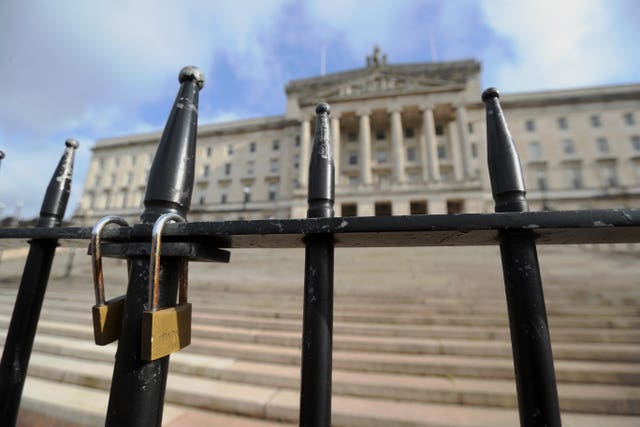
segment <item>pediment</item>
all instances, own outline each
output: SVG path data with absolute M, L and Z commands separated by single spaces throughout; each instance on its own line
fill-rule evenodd
M 340 81 L 302 97 L 307 98 L 329 100 L 335 100 L 359 98 L 375 96 L 387 96 L 399 94 L 422 93 L 435 91 L 460 85 L 458 81 L 446 80 L 423 75 L 415 75 L 405 74 L 380 70 L 375 71 L 366 75 L 351 79 Z

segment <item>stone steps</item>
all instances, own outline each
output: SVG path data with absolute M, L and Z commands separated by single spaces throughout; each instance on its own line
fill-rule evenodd
M 334 350 L 373 351 L 384 353 L 417 354 L 438 354 L 461 355 L 480 357 L 502 357 L 511 358 L 511 343 L 505 340 L 475 340 L 397 337 L 372 337 L 352 335 L 335 335 L 334 340 Z M 208 325 L 197 323 L 192 326 L 192 336 L 215 340 L 245 343 L 256 343 L 299 348 L 301 340 L 301 332 L 273 331 L 259 331 L 254 329 Z M 575 360 L 625 362 L 640 362 L 640 344 L 610 344 L 603 348 L 596 348 L 592 345 L 579 343 L 553 342 L 553 349 L 556 360 Z M 86 323 L 90 320 L 85 306 L 79 312 L 75 309 L 55 310 L 48 307 L 41 312 L 41 318 L 55 323 L 41 323 L 41 327 L 51 331 L 51 324 L 62 323 L 60 330 L 52 330 L 63 334 L 64 324 L 69 324 L 73 327 L 66 332 L 70 336 L 88 337 L 86 328 L 76 329 L 73 325 Z M 10 317 L 8 312 L 0 308 L 0 325 L 8 325 Z
M 495 326 L 477 326 L 473 324 L 468 326 L 454 325 L 374 324 L 363 322 L 354 322 L 336 321 L 334 325 L 334 331 L 336 335 L 361 335 L 396 337 L 435 338 L 444 338 L 474 340 L 510 340 L 509 330 L 506 324 L 499 327 Z M 275 315 L 264 317 L 253 316 L 249 317 L 238 314 L 220 314 L 206 306 L 195 305 L 194 310 L 194 318 L 199 318 L 206 324 L 249 329 L 261 331 L 266 330 L 296 332 L 300 330 L 301 319 L 285 319 L 279 318 Z M 609 326 L 600 328 L 592 327 L 575 328 L 554 326 L 551 322 L 550 327 L 553 344 L 558 342 L 635 344 L 640 343 L 640 330 L 632 328 L 621 328 L 614 322 L 609 322 Z M 81 312 L 90 310 L 92 302 L 84 303 L 80 301 L 47 300 L 43 309 L 62 309 L 66 310 L 73 309 Z M 4 297 L 6 309 L 11 310 L 12 297 Z
M 296 423 L 299 400 L 298 392 L 279 388 L 239 385 L 234 383 L 175 373 L 170 373 L 167 385 L 166 400 L 168 404 L 166 425 L 171 425 L 178 416 L 172 410 L 172 405 L 181 405 L 235 414 L 251 415 L 256 417 Z M 517 424 L 517 412 L 513 409 L 482 408 L 471 406 L 424 404 L 344 396 L 335 393 L 333 397 L 333 425 L 340 426 L 390 425 L 407 426 L 511 426 Z M 89 384 L 92 389 L 105 390 L 105 395 L 99 398 L 103 401 L 110 382 L 111 365 L 104 363 L 90 362 L 58 357 L 34 357 L 34 371 L 51 375 L 50 380 L 64 381 L 65 386 Z M 563 420 L 565 425 L 586 425 L 629 426 L 640 418 L 631 416 L 607 416 L 572 414 L 564 413 Z M 94 394 L 88 396 L 94 403 L 98 397 Z
M 379 374 L 367 372 L 353 372 L 336 369 L 334 373 L 333 394 L 405 401 L 476 405 L 511 408 L 516 407 L 515 388 L 513 380 L 501 380 L 443 377 L 403 376 Z M 75 340 L 49 336 L 41 336 L 35 346 L 35 353 L 31 359 L 30 375 L 51 380 L 68 381 L 78 385 L 103 384 L 104 389 L 108 387 L 112 370 L 113 348 L 89 348 L 85 340 Z M 248 362 L 236 359 L 197 355 L 185 350 L 172 356 L 171 372 L 230 382 L 298 390 L 300 377 L 300 367 L 293 366 Z M 564 411 L 611 414 L 640 415 L 640 388 L 620 386 L 569 384 L 561 383 L 559 387 L 561 406 Z M 86 380 L 69 380 L 79 371 L 73 371 L 75 362 L 101 362 L 101 371 L 106 378 L 91 378 L 91 370 L 87 370 Z M 71 372 L 61 372 L 61 366 L 70 366 Z

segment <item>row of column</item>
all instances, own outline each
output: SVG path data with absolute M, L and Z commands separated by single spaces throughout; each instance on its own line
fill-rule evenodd
M 471 170 L 469 146 L 467 131 L 467 122 L 466 109 L 460 105 L 456 110 L 456 120 L 451 121 L 448 125 L 454 179 L 459 182 L 472 176 Z M 428 181 L 437 181 L 441 179 L 440 173 L 437 141 L 433 108 L 425 105 L 422 109 L 422 127 L 419 138 L 420 163 L 422 167 L 423 180 Z M 390 110 L 392 154 L 393 164 L 393 177 L 396 182 L 406 182 L 404 134 L 401 115 L 401 108 Z M 359 111 L 359 151 L 360 179 L 363 184 L 372 184 L 371 136 L 370 111 Z M 300 166 L 298 180 L 302 186 L 306 185 L 308 177 L 308 159 L 310 151 L 311 138 L 310 129 L 310 119 L 304 119 L 301 123 L 301 139 Z M 330 118 L 334 160 L 336 172 L 340 171 L 340 117 L 334 116 Z

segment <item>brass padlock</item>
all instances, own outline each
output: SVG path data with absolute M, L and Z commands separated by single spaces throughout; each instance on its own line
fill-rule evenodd
M 151 361 L 166 356 L 187 346 L 191 343 L 191 304 L 187 302 L 188 262 L 186 258 L 181 258 L 178 306 L 158 309 L 160 264 L 161 242 L 161 232 L 167 221 L 185 222 L 184 218 L 174 213 L 168 213 L 159 217 L 153 227 L 151 248 L 148 292 L 149 298 L 147 309 L 143 312 L 142 323 L 141 359 Z
M 122 218 L 115 216 L 106 216 L 98 221 L 92 230 L 91 241 L 91 246 L 92 264 L 96 304 L 92 309 L 94 333 L 94 340 L 97 345 L 106 345 L 117 340 L 120 334 L 125 298 L 125 294 L 105 302 L 105 297 L 101 250 L 101 233 L 105 226 L 111 223 L 115 223 L 122 226 L 128 226 L 127 222 Z

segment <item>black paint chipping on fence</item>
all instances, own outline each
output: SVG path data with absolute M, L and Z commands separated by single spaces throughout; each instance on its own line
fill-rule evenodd
M 333 236 L 309 234 L 305 238 L 305 264 L 301 377 L 300 414 L 300 426 L 311 427 L 329 427 L 331 422 L 332 345 L 333 323 L 333 281 L 334 251 Z M 308 218 L 333 217 L 335 175 L 329 127 L 329 105 L 322 103 L 316 108 L 317 122 L 309 165 L 308 198 Z
M 0 368 L 0 419 L 4 425 L 13 426 L 16 422 L 35 335 L 58 240 L 43 240 L 35 239 L 30 241 L 30 248 L 25 265 L 9 328 L 7 332 Z M 80 145 L 76 140 L 70 139 L 65 142 L 65 150 L 47 188 L 37 224 L 39 228 L 55 228 L 60 226 L 65 213 L 70 193 L 75 149 Z
M 534 235 L 530 230 L 503 230 L 499 233 L 501 254 L 514 362 L 520 419 L 521 426 L 526 427 L 544 426 L 557 427 L 561 425 L 560 414 L 548 323 Z M 482 98 L 486 106 L 488 163 L 496 212 L 515 211 L 520 212 L 528 210 L 524 180 L 519 159 L 498 100 L 499 96 L 497 89 L 490 88 L 483 93 Z
M 169 355 L 154 361 L 145 361 L 140 357 L 141 345 L 141 320 L 148 298 L 149 258 L 145 256 L 132 256 L 121 335 L 118 345 L 107 414 L 106 425 L 111 427 L 130 426 L 160 426 L 162 422 L 165 389 L 169 365 Z M 179 80 L 181 85 L 166 125 L 151 168 L 144 202 L 145 208 L 140 218 L 142 223 L 153 224 L 163 213 L 175 213 L 185 218 L 190 207 L 194 178 L 198 96 L 199 91 L 203 86 L 204 80 L 199 70 L 193 67 L 185 67 L 180 73 Z M 159 308 L 175 305 L 181 262 L 179 257 L 168 257 L 161 260 L 160 283 L 158 299 Z

